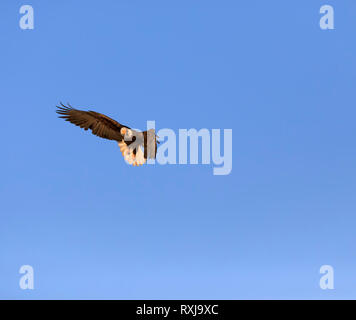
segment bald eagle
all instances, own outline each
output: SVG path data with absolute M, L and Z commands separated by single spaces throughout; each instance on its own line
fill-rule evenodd
M 141 132 L 134 130 L 127 126 L 123 125 L 103 114 L 92 111 L 83 111 L 72 108 L 70 104 L 66 106 L 60 103 L 61 106 L 57 106 L 56 112 L 60 115 L 59 118 L 62 118 L 86 130 L 90 129 L 94 135 L 98 136 L 105 139 L 117 141 L 120 148 L 120 150 L 126 161 L 134 166 L 139 166 L 144 164 L 148 158 L 154 159 L 156 157 L 157 149 L 157 137 L 154 129 Z

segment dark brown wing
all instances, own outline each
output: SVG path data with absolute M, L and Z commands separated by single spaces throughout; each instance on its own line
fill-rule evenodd
M 93 111 L 83 111 L 75 109 L 70 106 L 68 107 L 61 103 L 60 102 L 61 106 L 57 106 L 56 112 L 60 115 L 59 118 L 62 118 L 86 130 L 90 129 L 94 135 L 107 139 L 111 140 L 122 141 L 123 137 L 120 132 L 122 127 L 129 128 L 121 124 L 107 116 Z

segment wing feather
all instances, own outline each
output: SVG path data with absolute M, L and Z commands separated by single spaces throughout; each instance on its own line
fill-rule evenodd
M 57 106 L 56 112 L 60 115 L 59 118 L 63 118 L 64 120 L 68 121 L 77 126 L 86 130 L 90 129 L 94 135 L 107 139 L 111 140 L 122 141 L 123 137 L 120 132 L 121 128 L 124 127 L 129 128 L 121 124 L 107 116 L 93 111 L 84 111 L 75 109 L 70 106 L 66 106 L 61 103 L 61 106 Z

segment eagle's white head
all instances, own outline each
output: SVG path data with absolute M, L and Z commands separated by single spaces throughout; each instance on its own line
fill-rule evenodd
M 124 139 L 128 141 L 132 140 L 133 134 L 132 130 L 124 127 L 123 128 L 122 127 L 120 131 L 121 135 L 125 138 Z

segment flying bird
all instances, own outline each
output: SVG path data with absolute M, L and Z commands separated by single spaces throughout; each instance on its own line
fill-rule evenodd
M 103 114 L 92 111 L 84 111 L 73 108 L 70 104 L 66 106 L 60 103 L 61 106 L 57 106 L 56 112 L 60 115 L 59 118 L 62 118 L 86 130 L 90 129 L 94 135 L 105 139 L 117 141 L 121 152 L 126 161 L 134 166 L 139 166 L 144 164 L 148 158 L 155 159 L 157 151 L 157 136 L 154 129 L 141 132 L 134 130 L 127 126 L 123 125 Z

